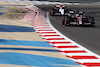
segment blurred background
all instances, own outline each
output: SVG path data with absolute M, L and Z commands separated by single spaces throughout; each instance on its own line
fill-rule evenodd
M 24 1 L 45 1 L 58 2 L 79 2 L 82 3 L 80 2 L 85 3 L 90 2 L 88 3 L 95 2 L 99 2 L 100 0 L 21 0 Z

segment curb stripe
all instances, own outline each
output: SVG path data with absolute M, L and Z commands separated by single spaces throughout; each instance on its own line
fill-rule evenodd
M 53 31 L 53 29 L 49 30 L 35 30 L 38 31 Z
M 57 33 L 55 32 L 42 32 L 39 34 L 43 34 L 47 33 L 52 34 Z
M 66 42 L 68 41 L 64 42 L 51 42 L 49 43 L 56 44 L 68 44 L 72 42 Z
M 66 44 L 52 44 L 50 45 L 59 46 L 76 46 L 74 44 L 70 43 Z
M 44 37 L 49 36 L 61 36 L 59 35 L 43 35 Z
M 92 66 L 96 66 L 100 67 L 100 63 L 83 63 L 83 65 L 89 66 L 94 67 Z
M 100 63 L 100 59 L 78 59 L 75 61 L 82 63 L 82 64 L 85 63 Z
M 53 47 L 62 48 L 79 48 L 76 46 L 55 46 Z
M 82 50 L 80 51 L 62 51 L 65 53 L 88 53 L 86 51 Z
M 66 40 L 63 38 L 48 38 L 45 40 Z M 60 36 L 60 35 L 59 34 L 59 36 Z
M 73 56 L 94 56 L 92 54 L 86 53 L 66 53 L 68 54 L 64 53 L 63 52 L 64 55 Z
M 99 59 L 97 57 L 93 56 L 73 56 L 70 58 L 77 59 Z

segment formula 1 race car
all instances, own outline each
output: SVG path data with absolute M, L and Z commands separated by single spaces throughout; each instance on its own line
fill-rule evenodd
M 69 11 L 67 16 L 64 15 L 62 19 L 62 25 L 68 26 L 73 25 L 89 25 L 94 27 L 95 21 L 94 22 L 94 17 L 88 16 L 84 16 L 84 12 L 80 11 L 76 11 L 70 10 L 72 11 Z
M 49 11 L 49 13 L 51 16 L 60 15 L 58 16 L 63 15 L 67 15 L 67 8 L 66 10 L 67 7 L 63 5 L 55 5 L 53 9 L 52 7 Z

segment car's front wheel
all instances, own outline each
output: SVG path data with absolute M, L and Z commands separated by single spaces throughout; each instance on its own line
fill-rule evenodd
M 49 12 L 51 16 L 54 16 L 55 15 L 54 10 L 55 9 L 51 9 Z
M 65 20 L 65 16 L 62 16 L 62 25 L 64 25 Z
M 70 26 L 70 18 L 67 16 L 66 16 L 64 24 L 66 26 Z
M 93 28 L 95 23 L 94 22 L 94 17 L 89 17 L 88 20 L 89 23 L 91 23 L 91 25 Z

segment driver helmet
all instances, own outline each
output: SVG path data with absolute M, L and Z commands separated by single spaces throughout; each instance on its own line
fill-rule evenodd
M 60 4 L 60 6 L 63 6 L 63 4 Z

